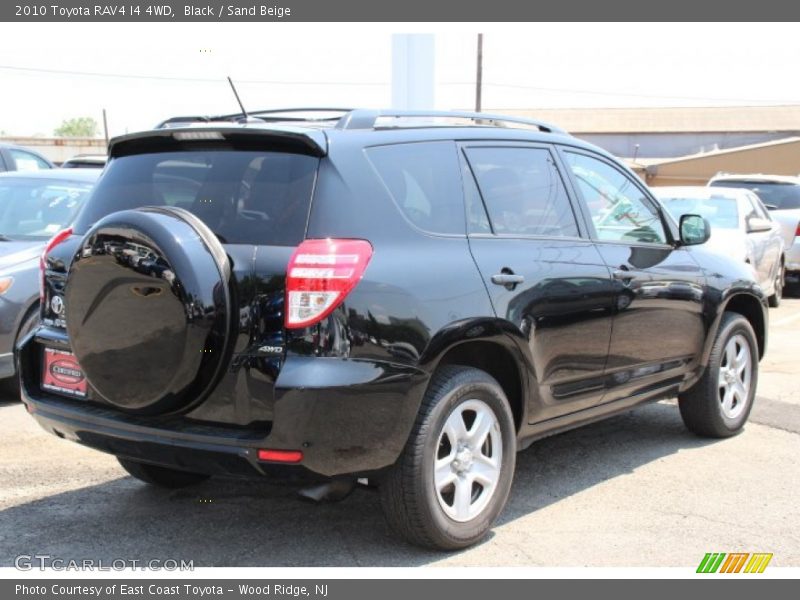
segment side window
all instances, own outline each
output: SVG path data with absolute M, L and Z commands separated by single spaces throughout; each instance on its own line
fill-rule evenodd
M 763 219 L 768 220 L 772 220 L 766 209 L 758 198 L 755 194 L 748 194 L 748 198 L 749 202 L 752 206 L 752 216 Z M 750 213 L 750 209 L 746 212 Z
M 640 189 L 626 174 L 603 161 L 581 154 L 565 151 L 565 156 L 588 209 L 599 240 L 611 241 L 657 243 L 666 243 L 667 239 L 658 211 Z
M 367 157 L 397 205 L 409 221 L 424 231 L 442 234 L 465 234 L 465 222 L 463 192 L 456 148 L 454 142 L 422 142 L 371 147 L 366 150 Z
M 466 207 L 468 231 L 472 234 L 491 234 L 491 228 L 485 207 L 473 175 L 465 156 L 462 154 L 460 158 L 465 201 Z
M 8 151 L 16 164 L 16 169 L 20 171 L 31 171 L 36 170 L 49 169 L 50 165 L 39 157 L 32 153 L 12 148 Z
M 538 235 L 575 237 L 579 235 L 577 224 L 561 177 L 549 151 L 541 148 L 506 147 L 472 147 L 465 151 L 476 179 L 495 234 Z

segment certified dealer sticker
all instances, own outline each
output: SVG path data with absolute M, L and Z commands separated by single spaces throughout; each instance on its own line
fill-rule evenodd
M 85 397 L 87 392 L 87 383 L 81 368 L 73 354 L 66 351 L 50 348 L 44 348 L 44 367 L 42 375 L 42 388 L 48 390 L 75 397 Z

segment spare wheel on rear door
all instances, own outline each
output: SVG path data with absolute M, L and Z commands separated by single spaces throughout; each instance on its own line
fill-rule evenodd
M 113 213 L 97 222 L 86 234 L 70 267 L 65 292 L 66 320 L 71 346 L 89 382 L 105 401 L 121 409 L 146 414 L 174 411 L 203 399 L 216 385 L 227 361 L 232 341 L 232 306 L 229 283 L 231 269 L 227 255 L 213 232 L 195 216 L 180 208 L 146 207 Z

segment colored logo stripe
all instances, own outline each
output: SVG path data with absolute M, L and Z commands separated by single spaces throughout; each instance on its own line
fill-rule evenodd
M 763 573 L 772 558 L 773 554 L 771 553 L 756 553 L 758 554 L 753 554 L 744 571 L 746 573 Z
M 722 561 L 726 555 L 725 553 L 706 553 L 696 572 L 701 573 L 716 573 Z
M 743 568 L 745 573 L 763 573 L 773 556 L 773 553 L 756 553 L 752 554 L 748 553 L 706 553 L 696 570 L 697 573 L 741 573 Z

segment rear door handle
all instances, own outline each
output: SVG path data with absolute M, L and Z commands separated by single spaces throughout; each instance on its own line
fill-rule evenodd
M 491 280 L 494 284 L 508 286 L 513 286 L 524 282 L 524 276 L 511 273 L 499 273 L 491 276 Z

